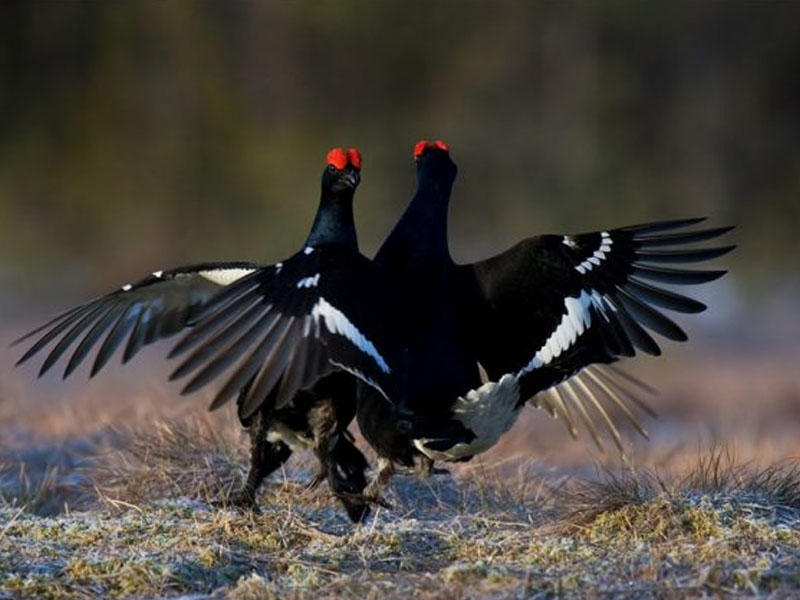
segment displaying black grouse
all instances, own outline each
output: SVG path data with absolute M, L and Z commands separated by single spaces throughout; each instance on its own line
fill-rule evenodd
M 606 365 L 635 354 L 637 349 L 656 356 L 661 350 L 646 329 L 678 342 L 686 339 L 685 333 L 656 307 L 694 314 L 706 308 L 702 303 L 648 283 L 698 284 L 723 276 L 724 271 L 699 271 L 660 266 L 665 263 L 687 263 L 716 258 L 734 247 L 687 249 L 684 245 L 711 239 L 729 231 L 730 227 L 673 233 L 702 219 L 667 221 L 575 235 L 546 235 L 526 239 L 499 255 L 474 264 L 456 265 L 450 257 L 447 240 L 447 213 L 450 194 L 457 170 L 444 143 L 421 142 L 416 146 L 418 189 L 406 211 L 374 259 L 404 292 L 403 337 L 395 339 L 392 352 L 402 357 L 394 368 L 395 387 L 391 405 L 370 387 L 360 387 L 357 417 L 363 434 L 380 456 L 380 471 L 364 495 L 377 498 L 392 475 L 394 461 L 408 465 L 420 454 L 430 467 L 433 460 L 462 461 L 487 450 L 513 425 L 526 401 L 548 409 L 565 421 L 574 434 L 575 412 L 597 440 L 595 421 L 603 423 L 621 448 L 617 426 L 603 403 L 609 403 L 643 432 L 628 405 L 618 378 L 591 365 Z
M 276 380 L 257 378 L 257 368 L 237 371 L 237 384 L 224 387 L 210 406 L 215 409 L 238 392 L 239 416 L 252 435 L 251 464 L 246 484 L 234 502 L 252 506 L 258 486 L 267 475 L 281 465 L 296 447 L 312 447 L 320 460 L 320 472 L 314 481 L 328 477 L 332 490 L 340 496 L 354 521 L 366 515 L 366 505 L 350 496 L 364 488 L 367 463 L 345 430 L 355 413 L 355 379 L 348 373 L 332 367 L 329 358 L 345 369 L 370 372 L 347 344 L 335 341 L 322 349 L 308 340 L 353 336 L 352 325 L 337 312 L 335 298 L 317 296 L 310 318 L 283 317 L 279 311 L 300 309 L 310 292 L 325 288 L 326 263 L 347 270 L 358 250 L 352 212 L 353 195 L 360 180 L 361 156 L 357 150 L 336 148 L 329 152 L 323 176 L 320 206 L 304 249 L 292 259 L 265 268 L 248 262 L 210 263 L 157 271 L 142 280 L 63 313 L 13 343 L 18 343 L 40 335 L 16 364 L 23 363 L 55 341 L 38 372 L 41 377 L 79 340 L 64 369 L 65 378 L 99 345 L 90 373 L 93 377 L 124 342 L 123 363 L 128 362 L 143 346 L 173 335 L 196 323 L 209 309 L 209 300 L 216 309 L 226 298 L 237 299 L 187 336 L 173 351 L 172 355 L 198 347 L 173 375 L 189 373 L 206 357 L 240 333 L 248 340 L 259 334 L 276 343 L 281 352 L 269 353 L 259 346 L 259 357 L 271 366 L 291 364 L 291 368 L 269 371 L 282 376 L 280 387 L 273 389 Z M 184 391 L 195 389 L 222 369 L 227 361 L 214 361 L 193 378 Z M 267 281 L 275 283 L 280 300 L 263 299 L 255 287 Z M 211 329 L 224 323 L 226 330 L 201 344 Z M 292 279 L 288 289 L 279 289 L 284 277 Z M 219 297 L 223 289 L 232 293 Z
M 197 324 L 172 351 L 171 357 L 193 350 L 172 375 L 173 379 L 192 375 L 182 392 L 193 392 L 226 372 L 228 377 L 210 405 L 214 410 L 238 394 L 239 416 L 245 422 L 255 419 L 253 466 L 244 492 L 251 496 L 266 471 L 284 462 L 293 446 L 310 445 L 317 454 L 334 492 L 342 499 L 352 519 L 361 520 L 368 511 L 359 494 L 366 483 L 364 472 L 367 462 L 347 438 L 346 428 L 355 413 L 355 376 L 386 399 L 385 383 L 391 372 L 389 356 L 382 353 L 383 342 L 397 336 L 391 333 L 394 295 L 371 261 L 359 253 L 353 219 L 352 200 L 359 173 L 352 153 L 345 158 L 332 152 L 323 179 L 323 191 L 318 214 L 304 247 L 292 257 L 242 277 L 203 305 L 197 316 Z M 269 458 L 259 459 L 261 451 Z

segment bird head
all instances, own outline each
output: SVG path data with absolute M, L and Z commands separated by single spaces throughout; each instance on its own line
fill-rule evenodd
M 360 182 L 360 174 L 362 161 L 360 152 L 355 148 L 346 149 L 339 147 L 331 149 L 328 153 L 326 158 L 327 164 L 322 176 L 323 186 L 329 187 L 335 194 L 346 190 L 354 191 Z
M 425 140 L 421 140 L 414 147 L 414 157 L 417 167 L 417 172 L 419 177 L 434 177 L 447 180 L 452 183 L 455 178 L 458 169 L 450 157 L 449 151 L 449 147 L 445 142 L 438 140 L 432 142 Z

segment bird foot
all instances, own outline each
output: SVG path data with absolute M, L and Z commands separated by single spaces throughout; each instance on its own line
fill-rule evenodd
M 250 512 L 257 515 L 262 513 L 252 494 L 245 490 L 242 490 L 225 499 L 213 502 L 211 505 L 218 509 L 233 508 L 241 512 Z
M 356 502 L 360 502 L 368 504 L 374 504 L 392 511 L 393 505 L 382 497 L 378 495 L 370 494 L 367 490 L 364 493 L 360 494 L 344 492 L 339 492 L 334 495 L 342 499 Z

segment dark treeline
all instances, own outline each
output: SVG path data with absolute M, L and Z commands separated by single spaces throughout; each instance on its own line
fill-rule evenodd
M 710 213 L 716 223 L 739 222 L 741 251 L 731 258 L 741 281 L 776 281 L 781 268 L 796 264 L 796 230 L 800 220 L 800 7 L 795 3 L 714 3 L 332 2 L 305 3 L 163 2 L 112 3 L 34 2 L 2 4 L 0 20 L 0 288 L 32 294 L 50 289 L 53 275 L 83 291 L 99 291 L 155 268 L 210 258 L 274 259 L 294 249 L 302 240 L 316 205 L 324 152 L 332 145 L 356 145 L 365 153 L 365 176 L 356 203 L 363 248 L 370 253 L 398 215 L 413 189 L 411 146 L 421 136 L 447 139 L 461 170 L 452 211 L 451 234 L 458 259 L 466 260 L 499 249 L 532 232 L 588 229 L 646 219 Z

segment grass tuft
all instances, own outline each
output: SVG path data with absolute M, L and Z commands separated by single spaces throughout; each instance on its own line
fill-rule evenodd
M 189 498 L 206 502 L 223 501 L 241 485 L 246 469 L 246 442 L 231 428 L 217 428 L 203 418 L 179 422 L 160 421 L 148 429 L 134 428 L 117 431 L 123 441 L 121 449 L 99 458 L 92 473 L 91 484 L 105 501 L 136 504 L 155 498 Z
M 643 468 L 614 471 L 607 469 L 600 471 L 596 479 L 573 482 L 560 491 L 558 503 L 563 509 L 563 521 L 574 526 L 582 526 L 603 515 L 628 507 L 663 501 L 669 503 L 699 503 L 712 499 L 715 504 L 726 503 L 745 505 L 761 503 L 789 519 L 795 518 L 800 510 L 800 461 L 786 460 L 761 468 L 746 464 L 738 464 L 729 449 L 714 449 L 698 457 L 694 465 L 682 474 L 671 474 Z
M 41 515 L 51 515 L 69 511 L 70 506 L 82 506 L 87 499 L 83 493 L 75 486 L 76 477 L 64 472 L 63 466 L 55 464 L 46 464 L 38 469 L 30 467 L 29 462 L 22 460 L 14 461 L 8 458 L 0 464 L 0 506 L 11 508 L 20 507 L 27 511 Z

